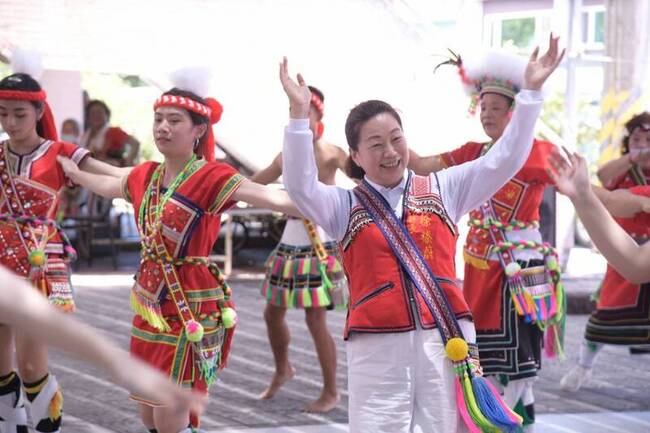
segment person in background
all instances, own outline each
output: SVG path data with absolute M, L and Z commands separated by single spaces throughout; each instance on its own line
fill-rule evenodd
M 555 356 L 556 330 L 562 332 L 565 314 L 562 304 L 563 297 L 556 251 L 548 244 L 543 242 L 540 227 L 540 208 L 546 187 L 553 184 L 547 172 L 547 158 L 556 146 L 546 140 L 534 139 L 531 152 L 523 167 L 485 203 L 469 212 L 469 229 L 463 250 L 464 266 L 463 293 L 471 309 L 477 333 L 477 341 L 483 373 L 493 380 L 498 387 L 503 388 L 504 401 L 524 418 L 525 431 L 532 431 L 535 418 L 533 384 L 537 381 L 542 359 L 543 336 L 547 333 L 546 353 Z M 485 134 L 491 139 L 486 142 L 469 142 L 449 152 L 434 156 L 420 157 L 412 151 L 409 164 L 417 174 L 424 175 L 474 160 L 486 154 L 501 136 L 509 123 L 515 106 L 514 97 L 521 88 L 525 59 L 496 50 L 474 58 L 452 59 L 458 68 L 463 86 L 471 100 L 470 108 L 479 107 L 480 118 Z M 522 297 L 534 293 L 536 304 L 549 304 L 549 309 L 536 311 L 529 308 L 531 304 L 518 302 Z M 521 278 L 508 273 L 514 267 L 520 269 Z M 562 354 L 560 343 L 556 350 Z
M 334 307 L 347 308 L 347 285 L 337 243 L 320 228 L 309 221 L 289 217 L 279 243 L 266 262 L 266 272 L 261 291 L 267 302 L 264 313 L 268 336 L 275 362 L 275 373 L 270 384 L 260 395 L 261 399 L 270 399 L 285 382 L 294 376 L 295 371 L 289 360 L 290 331 L 285 321 L 287 307 L 304 309 L 306 322 L 314 343 L 323 374 L 323 389 L 318 399 L 305 407 L 307 412 L 326 412 L 336 407 L 340 399 L 336 384 L 336 345 L 327 327 L 326 310 Z M 323 140 L 324 94 L 315 87 L 309 86 L 311 94 L 309 121 L 313 136 L 313 144 L 319 170 L 319 180 L 334 186 L 336 170 L 346 171 L 348 156 L 344 150 Z M 270 165 L 254 175 L 251 180 L 264 184 L 272 183 L 282 175 L 282 153 L 275 157 Z
M 80 145 L 88 150 L 98 159 L 119 167 L 126 167 L 135 165 L 138 156 L 139 148 L 139 141 L 118 127 L 109 125 L 111 112 L 106 103 L 100 100 L 91 100 L 85 108 L 87 127 L 81 138 Z
M 578 362 L 561 378 L 561 387 L 568 391 L 576 391 L 592 377 L 593 369 L 598 355 L 606 344 L 626 345 L 633 349 L 639 350 L 638 346 L 650 345 L 650 332 L 646 331 L 641 332 L 642 327 L 650 328 L 650 285 L 634 283 L 625 279 L 614 267 L 608 264 L 605 275 L 598 291 L 596 309 L 590 316 L 585 329 L 585 335 L 580 347 Z M 597 173 L 599 179 L 608 191 L 627 190 L 632 194 L 644 196 L 649 192 L 648 186 L 650 182 L 650 113 L 644 112 L 634 116 L 626 123 L 621 148 L 621 156 L 603 165 Z M 650 237 L 650 214 L 642 211 L 630 216 L 616 218 L 616 222 L 639 244 L 645 244 Z

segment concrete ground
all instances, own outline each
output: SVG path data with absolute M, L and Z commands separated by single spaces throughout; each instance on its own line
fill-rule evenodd
M 272 360 L 262 316 L 264 305 L 258 291 L 260 279 L 259 268 L 242 267 L 230 281 L 238 308 L 239 320 L 229 365 L 213 389 L 202 427 L 207 432 L 233 432 L 265 433 L 296 432 L 314 433 L 347 431 L 347 406 L 345 346 L 341 336 L 345 317 L 345 312 L 333 311 L 328 314 L 329 326 L 338 347 L 338 381 L 342 397 L 339 407 L 327 414 L 317 415 L 301 412 L 303 406 L 318 396 L 321 382 L 320 369 L 301 311 L 290 311 L 287 316 L 292 335 L 290 355 L 298 374 L 272 400 L 262 401 L 256 398 L 268 383 L 273 373 Z M 598 360 L 593 380 L 576 394 L 570 394 L 559 389 L 559 379 L 575 362 L 587 315 L 571 314 L 567 320 L 566 361 L 551 360 L 545 361 L 536 389 L 538 421 L 536 432 L 650 432 L 650 355 L 631 355 L 625 347 L 607 347 Z M 134 403 L 129 400 L 126 392 L 108 382 L 104 372 L 55 351 L 52 355 L 52 368 L 63 388 L 65 399 L 65 433 L 139 433 L 145 431 L 139 421 Z M 78 303 L 76 318 L 95 327 L 123 347 L 128 348 L 131 313 L 128 302 L 128 295 L 134 269 L 133 253 L 120 256 L 120 270 L 113 271 L 100 259 L 91 270 L 82 266 L 73 277 Z M 601 276 L 597 274 L 566 278 L 567 294 L 574 305 L 570 311 L 581 313 L 589 310 L 588 295 L 596 287 Z

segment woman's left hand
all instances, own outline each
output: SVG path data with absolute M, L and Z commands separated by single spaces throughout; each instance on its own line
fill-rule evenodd
M 525 70 L 524 79 L 524 89 L 536 90 L 540 90 L 546 80 L 557 67 L 560 63 L 565 53 L 565 48 L 559 53 L 558 45 L 559 37 L 554 37 L 551 32 L 549 39 L 549 47 L 546 53 L 542 56 L 538 58 L 539 50 L 537 46 L 531 55 Z

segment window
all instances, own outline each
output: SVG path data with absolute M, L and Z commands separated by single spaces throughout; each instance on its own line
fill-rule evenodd
M 600 50 L 604 49 L 605 35 L 605 9 L 601 6 L 594 7 L 587 7 L 583 8 L 582 17 L 582 41 L 585 47 L 590 50 Z
M 525 49 L 531 47 L 535 34 L 535 18 L 531 17 L 529 18 L 524 18 L 506 19 L 501 22 L 501 47 L 512 46 L 521 49 Z

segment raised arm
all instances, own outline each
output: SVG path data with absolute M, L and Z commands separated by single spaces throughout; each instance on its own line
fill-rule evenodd
M 82 162 L 79 167 L 83 170 L 93 174 L 112 176 L 117 178 L 121 178 L 129 174 L 133 167 L 117 167 L 96 159 L 92 157 L 86 157 Z
M 577 154 L 571 154 L 567 152 L 568 160 L 563 158 L 559 153 L 555 152 L 549 158 L 552 169 L 550 174 L 554 181 L 559 192 L 570 198 L 584 226 L 587 230 L 592 240 L 610 264 L 626 279 L 639 284 L 650 281 L 650 243 L 646 243 L 640 246 L 626 233 L 607 211 L 605 207 L 598 199 L 591 186 L 588 174 L 587 164 L 584 158 Z
M 626 218 L 632 217 L 641 212 L 650 212 L 650 197 L 635 194 L 626 189 L 621 189 L 610 191 L 592 184 L 592 189 L 598 198 L 603 204 L 610 214 L 615 217 Z
M 278 179 L 282 174 L 282 156 L 280 152 L 268 166 L 253 175 L 250 179 L 252 181 L 264 185 L 271 183 Z
M 261 208 L 275 210 L 295 217 L 302 218 L 302 215 L 292 201 L 287 192 L 274 188 L 256 183 L 245 179 L 231 197 L 235 200 L 245 202 Z
M 280 65 L 280 79 L 290 104 L 290 119 L 289 124 L 285 129 L 283 149 L 282 153 L 283 161 L 283 178 L 285 187 L 294 202 L 303 215 L 322 227 L 331 236 L 336 239 L 342 239 L 345 233 L 350 213 L 349 193 L 344 189 L 319 182 L 308 117 L 311 94 L 302 76 L 298 74 L 297 83 L 289 77 L 287 60 L 285 57 Z
M 530 58 L 525 70 L 523 90 L 516 96 L 515 108 L 511 119 L 503 134 L 484 156 L 469 162 L 443 170 L 438 175 L 443 200 L 452 219 L 456 222 L 464 214 L 487 200 L 521 169 L 527 159 L 532 147 L 534 127 L 541 109 L 542 99 L 540 90 L 543 84 L 560 63 L 564 54 L 564 49 L 560 52 L 558 48 L 558 39 L 551 35 L 548 52 L 538 58 L 539 47 L 535 49 Z
M 24 279 L 18 277 L 0 265 L 0 315 L 3 323 L 15 328 L 32 337 L 64 350 L 87 362 L 98 365 L 110 373 L 111 380 L 133 392 L 155 401 L 160 401 L 167 405 L 181 409 L 188 408 L 193 411 L 202 412 L 205 402 L 204 397 L 200 394 L 181 389 L 157 371 L 145 364 L 133 358 L 125 351 L 90 327 L 58 311 L 49 304 L 42 295 L 29 286 Z
M 61 156 L 57 156 L 57 160 L 62 166 L 66 176 L 76 183 L 84 187 L 101 196 L 109 198 L 123 198 L 122 187 L 123 177 L 116 177 L 112 175 L 100 174 L 96 174 L 80 169 L 74 162 L 67 158 Z
M 421 156 L 411 149 L 409 149 L 409 161 L 408 168 L 412 169 L 417 175 L 426 176 L 444 169 L 446 166 L 440 155 Z

